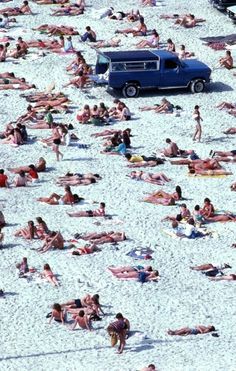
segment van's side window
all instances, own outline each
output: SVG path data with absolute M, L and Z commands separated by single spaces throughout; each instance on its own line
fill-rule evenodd
M 155 61 L 151 62 L 146 62 L 145 65 L 145 70 L 156 70 L 157 68 L 157 62 Z
M 165 60 L 165 69 L 175 69 L 179 66 L 178 65 L 175 61 L 171 60 L 167 60 L 169 59 Z
M 144 62 L 129 62 L 127 63 L 126 61 L 126 69 L 127 71 L 134 70 L 144 70 Z
M 125 63 L 112 63 L 112 71 L 116 71 L 114 72 L 120 71 L 124 71 L 126 70 L 125 65 Z

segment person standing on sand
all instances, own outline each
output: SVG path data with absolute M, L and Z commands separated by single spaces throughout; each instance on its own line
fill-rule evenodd
M 193 137 L 193 141 L 198 140 L 198 142 L 200 142 L 202 133 L 202 128 L 200 122 L 203 121 L 203 120 L 200 113 L 199 108 L 201 108 L 197 105 L 194 107 L 193 118 L 196 122 L 195 132 Z

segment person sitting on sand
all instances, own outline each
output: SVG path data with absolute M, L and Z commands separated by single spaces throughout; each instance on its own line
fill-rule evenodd
M 158 185 L 162 185 L 171 180 L 163 173 L 146 173 L 142 171 L 132 171 L 128 176 L 132 179 L 138 180 L 142 180 L 146 182 Z
M 158 48 L 159 44 L 159 35 L 155 29 L 154 29 L 151 34 L 152 36 L 147 40 L 145 39 L 140 41 L 136 44 L 136 48 L 143 48 L 147 47 L 152 48 Z
M 201 209 L 201 213 L 204 218 L 207 222 L 221 222 L 236 221 L 236 216 L 230 213 L 220 214 L 215 215 L 215 211 L 214 207 L 209 198 L 205 198 L 203 208 Z
M 42 278 L 44 278 L 52 284 L 53 286 L 58 287 L 59 287 L 59 285 L 58 281 L 56 277 L 53 273 L 49 265 L 50 264 L 44 264 L 44 269 L 41 275 Z
M 86 330 L 92 331 L 92 327 L 91 322 L 90 315 L 87 315 L 84 310 L 80 310 L 77 315 L 74 316 L 74 322 L 70 328 L 68 329 L 73 330 L 75 329 L 78 324 L 79 326 L 79 327 L 85 330 L 88 329 Z
M 92 30 L 90 26 L 88 26 L 86 27 L 86 31 L 81 37 L 81 41 L 86 42 L 88 40 L 90 42 L 96 42 L 96 35 L 95 31 Z
M 176 186 L 176 189 L 174 193 L 167 193 L 162 190 L 160 190 L 148 196 L 143 199 L 145 202 L 149 202 L 155 204 L 159 204 L 167 206 L 171 205 L 175 205 L 175 201 L 178 201 L 182 199 L 182 191 L 180 186 Z
M 179 148 L 175 142 L 171 142 L 173 141 L 169 138 L 168 139 L 167 137 L 166 142 L 169 146 L 160 152 L 162 153 L 167 157 L 177 157 L 180 153 L 180 152 Z
M 4 169 L 0 169 L 0 188 L 4 188 L 2 187 L 8 188 L 9 186 L 8 182 L 8 178 L 4 173 Z
M 188 209 L 186 204 L 184 203 L 183 202 L 180 206 L 180 213 L 175 216 L 168 216 L 163 219 L 163 221 L 166 220 L 178 221 L 178 222 L 182 220 L 188 220 L 191 216 L 190 210 Z
M 135 279 L 142 283 L 151 281 L 155 281 L 159 280 L 159 272 L 157 271 L 148 271 L 150 272 L 142 271 L 132 271 L 130 272 L 116 273 L 112 272 L 113 275 L 119 279 L 127 280 L 131 279 Z
M 24 237 L 22 238 L 27 239 L 31 240 L 35 238 L 35 235 L 38 239 L 39 237 L 39 236 L 36 228 L 33 221 L 28 221 L 28 226 L 25 228 L 19 230 L 14 233 L 14 236 L 19 237 Z
M 198 325 L 194 327 L 196 328 L 190 328 L 188 327 L 182 328 L 178 330 L 168 330 L 167 334 L 168 333 L 170 335 L 177 335 L 182 336 L 191 335 L 204 334 L 216 331 L 214 326 L 210 325 L 208 326 Z
M 52 312 L 45 317 L 50 318 L 49 323 L 50 325 L 53 319 L 55 321 L 63 324 L 64 325 L 65 325 L 66 319 L 66 315 L 65 311 L 61 308 L 60 304 L 56 303 L 55 303 L 52 308 Z
M 76 87 L 81 89 L 84 88 L 84 87 L 88 80 L 88 76 L 81 70 L 80 72 L 79 70 L 78 76 L 75 78 L 71 79 L 68 83 L 63 86 L 64 87 L 66 87 L 72 85 Z
M 37 172 L 44 172 L 46 169 L 46 160 L 42 157 L 40 157 L 37 163 L 34 165 Z M 23 171 L 28 173 L 29 172 L 31 168 L 28 166 L 20 166 L 22 167 L 12 168 L 8 168 L 9 171 L 15 173 L 15 174 L 19 174 L 22 170 Z
M 58 249 L 62 250 L 64 247 L 64 240 L 60 232 L 59 231 L 57 232 L 51 231 L 45 236 L 43 246 L 36 251 L 38 251 L 42 253 L 44 253 L 48 251 L 50 249 Z
M 185 237 L 189 239 L 193 239 L 201 237 L 203 237 L 209 234 L 208 232 L 204 233 L 200 232 L 195 226 L 195 222 L 193 218 L 190 217 L 187 221 L 187 223 L 181 226 L 179 224 L 177 220 L 172 221 L 172 226 L 174 234 L 178 237 Z
M 16 264 L 16 267 L 19 271 L 19 275 L 20 279 L 22 277 L 29 272 L 28 262 L 26 257 L 23 257 L 22 262 Z
M 37 201 L 44 202 L 50 205 L 69 205 L 73 206 L 73 204 L 78 203 L 84 198 L 80 198 L 77 194 L 72 194 L 72 192 L 70 186 L 65 186 L 64 191 L 65 189 L 65 195 L 62 196 L 55 193 L 52 194 L 48 197 L 41 197 L 37 199 Z
M 128 167 L 153 167 L 164 163 L 164 161 L 163 160 L 153 156 L 152 157 L 148 157 L 143 155 L 131 155 L 130 153 L 126 153 L 128 154 L 125 154 L 125 158 L 127 159 L 129 163 Z
M 186 46 L 182 44 L 181 46 L 180 44 L 180 49 L 178 53 L 178 56 L 180 60 L 183 60 L 187 58 L 190 58 L 195 55 L 194 54 L 193 52 L 187 52 L 185 47 Z
M 223 57 L 219 59 L 219 63 L 221 67 L 224 67 L 229 70 L 233 68 L 233 59 L 231 55 L 231 51 L 227 50 L 226 49 L 226 53 L 225 57 Z
M 117 313 L 116 318 L 117 320 L 114 322 L 110 323 L 108 327 L 107 326 L 107 331 L 109 335 L 111 338 L 111 345 L 114 346 L 115 346 L 118 340 L 119 340 L 120 343 L 118 348 L 118 352 L 120 355 L 123 351 L 126 343 L 125 338 L 126 340 L 126 336 L 128 325 L 125 319 L 121 313 Z
M 27 180 L 28 180 L 26 175 L 24 171 L 21 170 L 16 176 L 13 181 L 13 185 L 16 187 L 22 187 L 27 186 Z
M 49 234 L 50 231 L 45 221 L 40 217 L 36 217 L 36 222 L 39 224 L 36 224 L 37 233 L 40 237 L 41 238 L 42 238 Z
M 106 203 L 102 202 L 100 203 L 100 207 L 96 210 L 81 211 L 75 212 L 67 212 L 67 214 L 71 217 L 104 217 L 105 215 L 105 204 Z
M 126 34 L 131 34 L 135 37 L 136 36 L 146 36 L 147 31 L 147 27 L 145 23 L 144 24 L 144 19 L 141 15 L 139 18 L 139 26 L 138 26 L 134 28 L 130 28 L 122 30 L 116 30 L 115 34 L 116 33 L 119 34 L 123 34 L 128 35 Z

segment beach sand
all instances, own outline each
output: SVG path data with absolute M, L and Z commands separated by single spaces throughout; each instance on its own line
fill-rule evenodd
M 55 115 L 55 122 L 72 123 L 82 143 L 90 145 L 87 150 L 76 146 L 60 147 L 65 156 L 62 162 L 56 164 L 54 152 L 35 142 L 16 148 L 6 145 L 0 146 L 0 169 L 33 163 L 41 156 L 46 158 L 50 171 L 40 174 L 40 183 L 24 188 L 0 189 L 0 204 L 9 225 L 4 229 L 5 239 L 1 255 L 0 287 L 10 294 L 0 300 L 1 332 L 0 370 L 22 370 L 135 371 L 153 362 L 160 371 L 200 371 L 214 369 L 235 371 L 235 285 L 231 282 L 210 282 L 202 273 L 190 271 L 189 266 L 207 263 L 229 263 L 232 267 L 231 273 L 236 273 L 236 254 L 230 247 L 235 241 L 235 223 L 218 223 L 210 225 L 210 229 L 216 232 L 214 238 L 187 240 L 173 239 L 162 232 L 169 224 L 160 222 L 164 216 L 178 214 L 178 205 L 171 207 L 156 206 L 140 201 L 145 195 L 161 188 L 172 193 L 177 184 L 181 186 L 186 203 L 191 211 L 197 203 L 202 205 L 205 197 L 209 197 L 217 209 L 236 212 L 235 194 L 230 191 L 230 184 L 235 180 L 235 164 L 225 165 L 234 175 L 223 178 L 205 179 L 187 177 L 187 167 L 173 166 L 168 162 L 149 171 L 162 171 L 173 180 L 163 187 L 141 182 L 135 182 L 126 176 L 130 171 L 124 158 L 100 154 L 102 140 L 90 137 L 100 128 L 77 124 L 76 113 L 84 104 L 94 105 L 102 101 L 110 107 L 114 98 L 101 87 L 93 87 L 86 94 L 74 88 L 61 88 L 71 78 L 64 70 L 74 56 L 49 54 L 33 61 L 28 57 L 15 65 L 11 62 L 1 63 L 0 72 L 14 72 L 16 76 L 25 77 L 29 83 L 35 83 L 40 92 L 55 81 L 56 91 L 63 91 L 70 96 L 73 113 Z M 194 95 L 187 91 L 145 92 L 136 99 L 123 99 L 134 115 L 130 122 L 117 122 L 111 128 L 124 129 L 128 126 L 132 129 L 132 149 L 134 153 L 149 155 L 155 150 L 165 147 L 165 140 L 168 136 L 183 149 L 195 149 L 201 158 L 207 157 L 211 149 L 226 150 L 235 149 L 235 136 L 225 136 L 221 131 L 235 125 L 235 118 L 214 107 L 221 101 L 234 102 L 236 81 L 232 71 L 217 69 L 212 72 L 212 82 L 204 93 Z M 145 8 L 141 10 L 149 29 L 156 28 L 163 42 L 170 37 L 177 45 L 185 44 L 188 51 L 195 51 L 195 56 L 213 68 L 224 51 L 214 51 L 201 43 L 200 37 L 231 34 L 235 32 L 235 26 L 226 16 L 213 9 L 206 0 L 198 0 L 194 2 L 167 0 L 154 8 Z M 40 241 L 29 242 L 13 236 L 14 231 L 27 224 L 27 220 L 34 220 L 38 216 L 43 217 L 51 230 L 60 230 L 66 240 L 72 238 L 75 233 L 116 230 L 125 230 L 128 239 L 117 246 L 104 245 L 99 253 L 86 256 L 71 256 L 67 251 L 52 251 L 40 256 L 34 249 L 40 246 Z M 41 37 L 39 33 L 34 33 L 31 29 L 44 23 L 76 26 L 81 34 L 87 24 L 96 30 L 99 39 L 109 39 L 117 28 L 123 29 L 128 26 L 126 21 L 97 20 L 93 18 L 93 8 L 112 6 L 117 10 L 130 10 L 139 7 L 135 1 L 121 1 L 118 6 L 115 1 L 90 1 L 84 16 L 55 18 L 49 15 L 51 6 L 39 6 L 30 1 L 31 8 L 38 15 L 17 17 L 18 24 L 9 30 L 8 35 L 15 37 L 22 36 L 24 40 Z M 106 314 L 101 322 L 94 322 L 94 332 L 87 332 L 79 329 L 73 332 L 56 323 L 48 324 L 46 317 L 53 303 L 82 297 L 87 293 L 99 293 Z M 90 172 L 99 173 L 103 178 L 96 185 L 71 189 L 86 199 L 82 206 L 51 206 L 36 202 L 36 198 L 56 192 L 62 195 L 63 189 L 55 184 L 56 177 L 68 171 L 81 173 Z M 136 261 L 126 255 L 132 248 L 148 246 L 154 250 L 152 265 L 160 272 L 160 282 L 140 284 L 134 281 L 119 281 L 106 270 L 109 265 L 136 265 Z M 135 333 L 128 339 L 123 355 L 116 355 L 106 332 L 107 325 L 113 321 L 117 312 L 121 312 L 131 321 L 131 329 Z M 4 129 L 6 123 L 13 121 L 26 110 L 27 104 L 18 91 L 0 91 L 0 130 Z M 56 288 L 40 280 L 18 279 L 15 264 L 27 256 L 30 265 L 42 271 L 43 264 L 49 263 L 54 273 L 59 274 L 61 286 Z M 193 29 L 172 28 L 173 22 L 158 19 L 160 14 L 190 12 L 208 21 Z M 93 209 L 98 206 L 94 202 L 106 202 L 108 214 L 114 218 L 97 227 L 91 218 L 69 218 L 65 211 Z M 214 324 L 220 337 L 216 338 L 209 334 L 200 336 L 174 337 L 167 335 L 168 328 L 175 329 L 186 326 L 193 327 L 198 324 Z M 165 96 L 175 105 L 180 105 L 184 109 L 180 117 L 138 111 L 137 107 L 158 103 Z M 195 124 L 192 118 L 193 107 L 197 104 L 201 107 L 203 134 L 201 143 L 192 143 L 192 137 Z M 80 43 L 76 35 L 72 40 L 75 48 L 82 51 L 87 63 L 95 65 L 96 53 L 89 45 Z M 122 36 L 121 50 L 132 50 L 139 39 Z M 50 130 L 29 130 L 30 136 L 47 137 Z M 18 0 L 0 6 L 20 6 Z M 12 173 L 5 172 L 13 179 Z

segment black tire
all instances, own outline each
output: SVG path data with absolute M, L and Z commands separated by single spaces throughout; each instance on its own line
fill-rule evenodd
M 205 88 L 205 84 L 203 80 L 195 80 L 193 81 L 192 81 L 190 85 L 190 89 L 192 93 L 201 93 Z
M 139 94 L 139 86 L 137 84 L 133 83 L 129 83 L 125 85 L 122 90 L 122 93 L 125 98 L 134 98 L 138 96 Z

